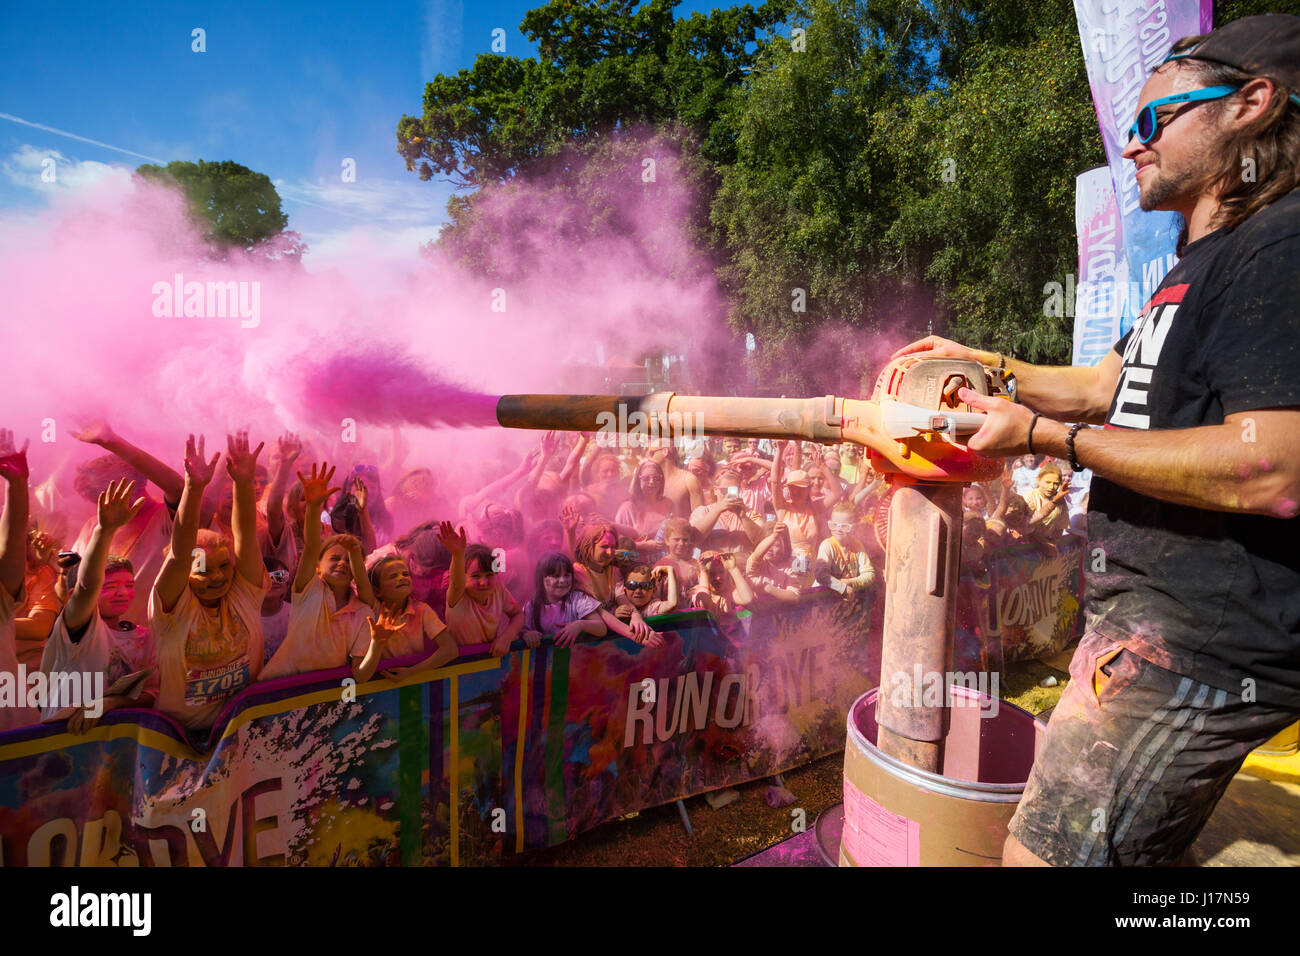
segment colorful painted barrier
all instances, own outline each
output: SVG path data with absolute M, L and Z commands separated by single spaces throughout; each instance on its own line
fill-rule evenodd
M 848 605 L 828 593 L 793 608 L 749 614 L 730 638 L 702 611 L 655 620 L 666 640 L 654 650 L 620 639 L 515 650 L 501 659 L 476 655 L 417 680 L 350 685 L 346 668 L 255 685 L 233 701 L 208 753 L 196 750 L 173 721 L 154 711 L 113 711 L 85 737 L 69 736 L 60 725 L 32 726 L 0 735 L 0 852 L 4 865 L 461 865 L 499 862 L 501 855 L 558 843 L 622 814 L 789 769 L 841 749 L 848 704 L 872 685 L 868 675 L 878 668 L 878 642 L 871 648 L 872 598 Z
M 71 736 L 57 723 L 0 733 L 0 862 L 4 865 L 484 865 L 510 854 L 560 843 L 623 814 L 788 770 L 842 749 L 849 705 L 878 681 L 881 609 L 873 594 L 849 603 L 830 592 L 813 592 L 801 605 L 760 608 L 724 630 L 702 611 L 651 619 L 666 640 L 654 650 L 620 638 L 529 650 L 521 644 L 501 659 L 474 648 L 447 668 L 397 684 L 384 679 L 353 685 L 346 668 L 258 683 L 233 700 L 210 736 L 191 742 L 177 724 L 156 711 L 114 711 L 85 736 Z M 1055 652 L 1077 633 L 1083 551 L 1048 558 L 1030 546 L 998 552 L 985 575 L 962 574 L 955 670 L 1001 669 L 1002 661 Z

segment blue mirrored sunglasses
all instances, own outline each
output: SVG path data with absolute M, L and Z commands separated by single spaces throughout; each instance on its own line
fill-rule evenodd
M 1168 96 L 1154 100 L 1142 107 L 1135 121 L 1128 130 L 1128 139 L 1137 136 L 1140 143 L 1145 144 L 1155 137 L 1161 126 L 1156 111 L 1161 106 L 1211 100 L 1221 98 L 1237 91 L 1238 87 L 1226 86 L 1215 86 Z

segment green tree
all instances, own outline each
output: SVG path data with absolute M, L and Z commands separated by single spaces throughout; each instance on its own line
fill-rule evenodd
M 306 247 L 297 233 L 284 231 L 289 218 L 282 212 L 280 198 L 269 177 L 232 161 L 210 162 L 200 160 L 196 162 L 174 161 L 163 167 L 148 163 L 139 167 L 136 172 L 147 180 L 180 189 L 186 197 L 190 214 L 206 241 L 219 257 L 232 248 L 243 249 L 276 261 L 299 260 Z
M 425 86 L 421 117 L 403 116 L 397 126 L 397 147 L 409 170 L 417 169 L 422 179 L 442 176 L 459 185 L 472 187 L 503 181 L 542 158 L 558 155 L 567 146 L 639 124 L 680 123 L 700 133 L 703 155 L 716 161 L 729 158 L 734 142 L 720 110 L 727 91 L 738 86 L 751 66 L 755 41 L 781 24 L 792 0 L 771 0 L 757 9 L 747 4 L 675 20 L 673 12 L 680 0 L 588 0 L 553 0 L 527 13 L 520 27 L 539 46 L 539 57 L 526 59 L 494 54 L 478 55 L 472 68 L 437 77 Z

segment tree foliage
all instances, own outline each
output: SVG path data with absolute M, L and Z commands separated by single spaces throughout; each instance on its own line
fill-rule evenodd
M 1105 161 L 1071 0 L 786 0 L 673 19 L 674 0 L 553 0 L 525 17 L 522 28 L 541 48 L 537 60 L 481 55 L 471 70 L 437 78 L 426 87 L 423 116 L 398 123 L 398 143 L 409 167 L 484 190 L 452 199 L 444 242 L 472 250 L 476 197 L 522 172 L 561 169 L 634 124 L 679 125 L 692 131 L 698 148 L 709 254 L 730 297 L 732 330 L 755 335 L 754 372 L 767 383 L 791 391 L 821 386 L 828 364 L 869 382 L 870 366 L 856 344 L 877 335 L 895 343 L 932 330 L 1041 362 L 1069 362 L 1071 319 L 1046 317 L 1044 285 L 1076 271 L 1074 199 L 1076 175 Z M 1261 0 L 1221 0 L 1215 22 L 1266 11 Z
M 208 162 L 201 159 L 197 162 L 174 161 L 163 167 L 149 163 L 138 167 L 137 172 L 144 179 L 180 189 L 186 197 L 190 214 L 215 255 L 220 256 L 232 248 L 243 249 L 273 261 L 298 261 L 306 247 L 298 233 L 284 230 L 289 218 L 282 212 L 279 194 L 268 177 L 232 161 Z

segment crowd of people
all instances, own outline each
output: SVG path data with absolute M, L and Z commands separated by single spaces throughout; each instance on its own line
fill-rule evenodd
M 532 648 L 548 637 L 560 646 L 614 634 L 652 647 L 662 640 L 646 619 L 680 610 L 706 609 L 727 635 L 743 634 L 736 617 L 752 607 L 800 601 L 813 588 L 856 601 L 883 583 L 883 521 L 889 489 L 857 446 L 733 439 L 630 443 L 602 435 L 545 433 L 516 466 L 454 503 L 443 498 L 434 469 L 353 464 L 343 475 L 294 433 L 254 447 L 246 433 L 227 437 L 223 453 L 190 435 L 177 469 L 100 424 L 75 436 L 104 452 L 77 466 L 74 487 L 94 512 L 73 535 L 74 509 L 42 505 L 24 455 L 8 432 L 0 432 L 0 476 L 8 486 L 0 539 L 0 671 L 104 673 L 103 709 L 153 706 L 193 731 L 209 728 L 232 696 L 257 681 L 346 666 L 357 682 L 439 668 L 473 644 L 504 656 L 517 638 Z M 968 559 L 981 561 L 997 546 L 1024 541 L 1049 550 L 1065 543 L 1086 509 L 1087 490 L 1056 462 L 1027 457 L 1008 463 L 1002 479 L 966 488 L 963 543 Z M 13 707 L 0 714 L 0 728 L 67 718 L 70 731 L 85 732 L 97 719 L 78 709 L 50 706 L 40 714 Z M 416 662 L 381 671 L 381 662 L 397 657 Z

